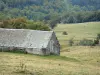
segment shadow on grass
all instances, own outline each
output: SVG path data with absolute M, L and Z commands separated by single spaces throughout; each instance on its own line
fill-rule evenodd
M 69 61 L 76 62 L 80 62 L 80 61 L 74 58 L 63 56 L 50 55 L 48 56 L 39 56 L 38 54 L 38 57 L 46 59 L 56 60 L 60 60 Z
M 23 56 L 23 55 L 25 56 L 29 56 L 33 57 L 31 56 L 35 57 L 33 56 L 44 59 L 57 60 L 61 60 L 68 61 L 77 62 L 81 62 L 79 60 L 74 58 L 63 56 L 51 55 L 37 55 L 33 54 L 35 55 L 31 54 L 26 54 L 22 52 L 16 51 L 13 51 L 9 52 L 5 52 L 8 53 L 19 54 Z

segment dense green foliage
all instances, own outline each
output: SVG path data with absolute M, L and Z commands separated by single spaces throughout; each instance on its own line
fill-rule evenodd
M 1 22 L 0 27 L 3 28 L 16 28 L 17 29 L 22 28 L 26 28 L 27 26 L 26 27 L 27 23 L 26 19 L 22 18 L 17 18 L 15 19 L 5 20 Z
M 0 0 L 0 4 L 1 2 L 0 7 L 2 17 L 0 18 L 1 20 L 3 17 L 8 18 L 19 17 L 24 16 L 28 18 L 28 19 L 37 20 L 42 20 L 48 17 L 46 17 L 47 16 L 54 14 L 58 15 L 58 14 L 63 12 L 64 8 L 63 1 L 59 0 Z M 52 18 L 52 16 L 51 16 L 48 18 Z
M 31 20 L 38 21 L 38 20 L 41 21 L 45 21 L 45 22 L 50 24 L 52 29 L 57 23 L 74 23 L 81 22 L 96 21 L 100 21 L 100 7 L 99 3 L 100 5 L 100 0 L 0 0 L 0 21 L 7 19 L 10 19 L 20 17 L 25 17 Z M 92 12 L 89 12 L 90 11 Z
M 73 5 L 77 5 L 80 6 L 83 10 L 87 10 L 85 9 L 90 10 L 96 10 L 100 9 L 100 0 L 69 0 L 71 1 Z
M 35 21 L 37 22 L 26 20 L 28 19 L 22 18 L 13 18 L 15 19 L 6 20 L 2 20 L 4 21 L 0 22 L 0 27 L 3 28 L 9 28 L 20 29 L 24 29 L 22 28 L 27 29 L 39 30 L 48 31 L 50 30 L 49 26 L 44 23 L 45 22 L 39 21 Z
M 93 40 L 84 39 L 80 41 L 79 44 L 79 45 L 84 46 L 91 46 L 95 45 Z
M 37 30 L 50 31 L 50 30 L 49 26 L 45 23 L 40 21 L 35 21 L 37 22 L 33 21 L 28 21 L 28 23 L 27 28 L 30 29 Z
M 62 18 L 61 16 L 60 22 L 65 23 L 78 23 L 87 22 L 96 21 L 100 21 L 100 11 L 91 11 L 93 12 L 89 11 L 84 11 L 86 12 L 74 12 L 66 13 Z

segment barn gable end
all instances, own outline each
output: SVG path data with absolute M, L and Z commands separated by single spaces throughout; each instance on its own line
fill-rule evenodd
M 51 54 L 61 55 L 60 54 L 60 45 L 58 40 L 54 32 L 53 32 L 51 37 L 48 43 L 47 49 L 49 50 Z

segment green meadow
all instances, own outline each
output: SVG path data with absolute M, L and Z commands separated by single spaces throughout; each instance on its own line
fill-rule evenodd
M 98 33 L 100 33 L 100 22 L 86 22 L 88 23 L 83 23 L 69 24 L 58 24 L 56 28 L 55 26 L 54 32 L 55 31 L 60 43 L 62 47 L 62 48 L 66 47 L 67 43 L 67 41 L 71 39 L 72 37 L 74 41 L 79 41 L 83 39 L 91 39 L 91 40 L 95 39 Z M 65 31 L 69 34 L 67 35 L 63 35 L 64 30 Z

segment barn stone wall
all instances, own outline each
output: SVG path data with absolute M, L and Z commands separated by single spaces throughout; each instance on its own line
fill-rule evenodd
M 55 33 L 53 33 L 51 38 L 48 44 L 48 45 L 47 49 L 51 51 L 49 52 L 52 54 L 60 55 L 60 46 L 59 42 L 56 37 Z
M 0 52 L 17 52 L 15 51 L 20 52 L 26 53 L 25 52 L 25 48 L 17 47 L 9 47 L 3 46 L 1 47 L 0 48 Z
M 32 54 L 45 55 L 50 55 L 50 51 L 45 48 L 40 49 L 38 48 L 26 48 L 26 52 Z
M 45 48 L 40 49 L 38 48 L 27 48 L 15 47 L 6 47 L 2 46 L 1 48 L 0 46 L 0 52 L 4 52 L 13 51 L 20 51 L 24 53 L 36 54 L 41 55 L 50 55 L 50 51 Z
M 8 51 L 9 48 L 7 47 L 2 47 L 4 46 L 1 47 L 0 45 L 0 52 L 3 52 Z

